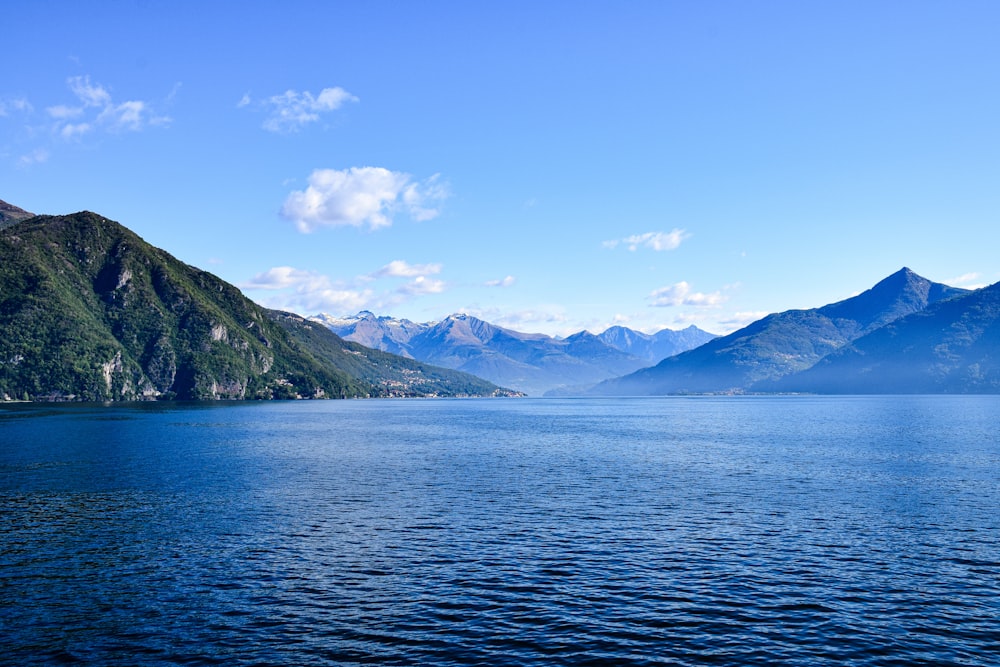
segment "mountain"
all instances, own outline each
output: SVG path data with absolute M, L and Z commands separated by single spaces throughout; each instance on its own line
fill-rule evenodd
M 0 229 L 4 228 L 22 220 L 34 217 L 34 214 L 12 205 L 4 201 L 0 200 Z
M 426 365 L 344 341 L 327 329 L 291 314 L 265 310 L 216 276 L 184 264 L 117 223 L 88 211 L 66 216 L 35 216 L 0 229 L 0 399 L 41 400 L 245 399 L 413 395 L 502 394 L 496 386 L 468 375 Z
M 667 358 L 654 367 L 601 383 L 587 392 L 596 395 L 654 395 L 682 393 L 742 392 L 750 389 L 758 382 L 774 380 L 811 367 L 828 354 L 899 318 L 922 310 L 930 304 L 968 292 L 929 281 L 904 267 L 860 295 L 816 309 L 787 311 L 770 315 L 726 336 L 714 339 L 695 349 Z
M 665 329 L 653 334 L 647 334 L 620 326 L 611 327 L 596 336 L 603 342 L 619 350 L 644 360 L 653 365 L 668 357 L 693 349 L 717 337 L 692 325 L 685 329 L 677 331 Z
M 470 374 L 429 364 L 365 346 L 355 342 L 344 340 L 325 327 L 298 315 L 277 311 L 268 311 L 269 316 L 287 330 L 295 341 L 319 360 L 327 362 L 372 387 L 370 395 L 401 397 L 426 396 L 517 396 L 519 392 L 502 389 L 487 381 Z
M 1000 393 L 1000 283 L 964 295 L 931 304 L 925 309 L 896 320 L 858 339 L 825 357 L 812 367 L 763 386 L 767 390 L 818 393 Z
M 496 326 L 474 317 L 460 314 L 450 316 L 410 340 L 410 352 L 416 358 L 438 365 L 461 370 L 532 395 L 540 395 L 555 387 L 569 385 L 589 384 L 643 367 L 643 361 L 603 344 L 597 338 L 583 332 L 565 339 L 558 339 L 542 334 L 527 334 Z
M 560 339 L 541 334 L 522 333 L 494 325 L 469 315 L 455 314 L 439 322 L 417 323 L 404 319 L 376 316 L 367 310 L 345 319 L 322 314 L 312 318 L 346 339 L 431 363 L 468 372 L 535 396 L 557 388 L 586 386 L 645 367 L 674 352 L 688 349 L 714 337 L 694 327 L 677 332 L 666 330 L 650 335 L 617 326 L 597 336 L 585 331 Z
M 399 319 L 388 317 L 378 317 L 369 311 L 360 311 L 356 317 L 339 318 L 326 314 L 319 314 L 309 319 L 323 324 L 332 331 L 346 340 L 354 341 L 368 347 L 385 351 L 402 356 L 412 358 L 408 345 L 412 338 L 430 328 L 429 324 L 418 324 L 405 319 Z

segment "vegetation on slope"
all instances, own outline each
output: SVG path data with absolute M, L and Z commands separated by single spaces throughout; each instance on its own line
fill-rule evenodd
M 455 393 L 445 380 L 435 385 L 422 376 L 397 386 L 390 370 L 384 376 L 372 370 L 360 375 L 352 374 L 354 355 L 337 336 L 320 349 L 312 349 L 307 338 L 242 295 L 238 289 L 211 274 L 185 264 L 149 244 L 122 226 L 89 211 L 67 216 L 37 216 L 0 229 L 0 399 L 33 400 L 248 399 L 420 395 L 418 386 L 438 386 L 436 393 Z M 345 347 L 337 354 L 337 340 Z M 461 378 L 463 388 L 472 381 Z

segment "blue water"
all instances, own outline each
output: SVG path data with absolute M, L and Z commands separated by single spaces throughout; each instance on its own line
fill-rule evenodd
M 1000 664 L 1000 397 L 701 397 L 652 399 L 331 401 L 252 404 L 101 406 L 6 406 L 0 409 L 0 664 L 385 665 L 995 665 Z

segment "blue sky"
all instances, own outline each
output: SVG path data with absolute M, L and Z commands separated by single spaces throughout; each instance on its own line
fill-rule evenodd
M 562 334 L 620 324 L 647 331 L 693 325 L 721 334 L 772 311 L 813 307 L 851 296 L 905 265 L 933 280 L 971 287 L 1000 281 L 1000 4 L 993 2 L 286 2 L 59 2 L 6 0 L 0 67 L 0 199 L 38 213 L 97 212 L 124 224 L 185 262 L 214 272 L 262 304 L 308 314 L 350 315 L 362 309 L 427 322 L 460 311 L 524 331 Z

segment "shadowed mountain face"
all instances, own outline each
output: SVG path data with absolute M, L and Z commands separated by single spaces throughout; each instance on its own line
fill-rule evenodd
M 339 318 L 323 315 L 312 318 L 326 325 L 344 338 L 430 363 L 471 373 L 501 385 L 536 395 L 561 387 L 585 386 L 647 366 L 662 358 L 655 356 L 689 348 L 715 337 L 694 327 L 679 331 L 666 330 L 650 335 L 619 327 L 613 328 L 598 336 L 585 331 L 560 339 L 541 334 L 527 334 L 500 327 L 468 315 L 453 315 L 439 322 L 418 324 L 408 320 L 383 317 L 365 311 L 352 318 Z
M 248 399 L 448 394 L 493 394 L 498 388 L 477 378 L 443 369 L 436 369 L 344 341 L 325 328 L 293 315 L 264 310 L 242 295 L 238 289 L 211 274 L 185 264 L 149 244 L 119 224 L 88 211 L 68 216 L 35 216 L 0 229 L 0 400 L 35 400 Z
M 933 303 L 923 310 L 898 319 L 858 339 L 825 357 L 812 367 L 799 373 L 759 385 L 761 390 L 821 393 L 850 393 L 863 394 L 886 393 L 1000 393 L 1000 283 L 958 297 Z
M 901 317 L 922 310 L 933 303 L 968 292 L 931 282 L 904 268 L 860 295 L 816 309 L 787 311 L 767 316 L 734 333 L 713 340 L 697 348 L 666 359 L 654 367 L 601 383 L 587 393 L 595 395 L 656 395 L 678 393 L 744 392 L 762 381 L 771 381 L 811 367 L 827 355 Z

